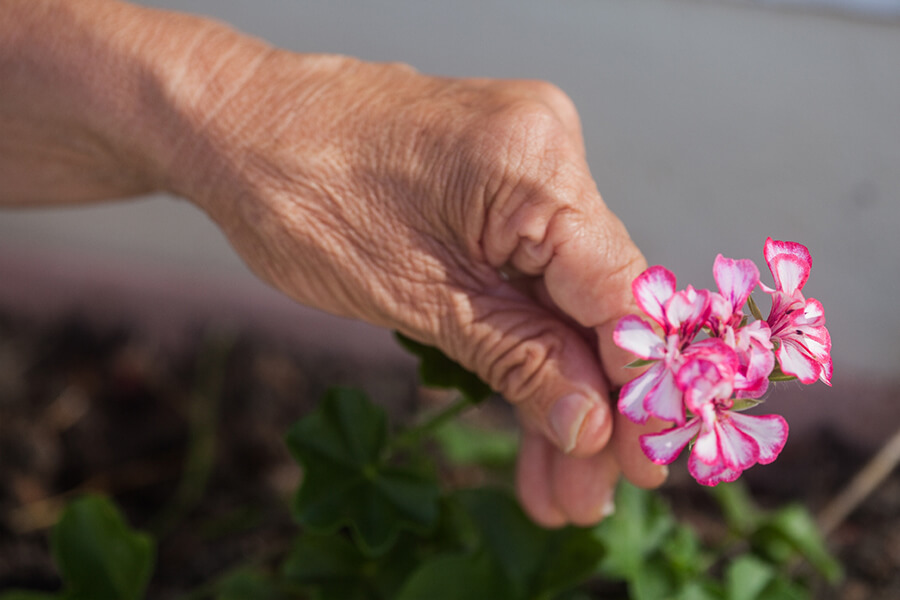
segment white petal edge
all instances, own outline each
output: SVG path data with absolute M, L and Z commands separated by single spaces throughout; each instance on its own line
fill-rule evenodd
M 646 422 L 650 415 L 644 409 L 644 399 L 649 391 L 656 385 L 663 373 L 664 366 L 658 362 L 641 375 L 624 385 L 620 391 L 618 406 L 620 412 L 634 422 L 639 424 Z
M 750 436 L 757 442 L 759 449 L 758 463 L 767 465 L 776 459 L 786 443 L 789 430 L 786 420 L 779 415 L 749 415 L 732 412 L 731 417 L 736 427 Z
M 631 314 L 620 319 L 613 334 L 613 338 L 616 345 L 644 359 L 660 359 L 665 357 L 666 345 L 649 323 L 638 317 Z
M 647 394 L 643 402 L 645 411 L 660 419 L 677 423 L 681 426 L 685 421 L 685 415 L 683 393 L 676 384 L 674 375 L 670 369 L 665 369 L 658 382 Z
M 787 374 L 795 376 L 804 384 L 810 384 L 816 381 L 819 377 L 822 370 L 819 362 L 812 357 L 803 352 L 799 343 L 788 337 L 781 338 L 781 344 L 776 353 L 782 371 Z
M 642 310 L 649 316 L 665 328 L 664 305 L 674 293 L 676 285 L 676 279 L 673 273 L 664 267 L 658 265 L 650 267 L 635 279 L 632 284 L 632 289 L 635 299 Z
M 646 456 L 656 464 L 668 464 L 675 460 L 682 450 L 699 431 L 702 422 L 698 419 L 694 418 L 683 426 L 675 427 L 659 433 L 642 435 L 639 441 Z

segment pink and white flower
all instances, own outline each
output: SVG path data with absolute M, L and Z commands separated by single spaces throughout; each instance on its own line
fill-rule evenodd
M 832 366 L 830 355 L 831 343 L 821 303 L 801 294 L 812 266 L 807 248 L 798 243 L 768 240 L 765 246 L 765 259 L 775 280 L 775 289 L 761 284 L 757 267 L 750 260 L 737 260 L 718 255 L 712 268 L 719 292 L 687 288 L 676 292 L 676 277 L 661 265 L 649 268 L 632 283 L 634 298 L 652 322 L 633 315 L 620 319 L 614 333 L 614 343 L 641 358 L 651 368 L 621 388 L 618 405 L 621 412 L 636 423 L 645 423 L 651 416 L 672 422 L 674 426 L 664 432 L 642 435 L 639 441 L 645 453 L 654 463 L 669 464 L 691 443 L 688 469 L 700 484 L 711 485 L 738 478 L 744 470 L 757 463 L 772 463 L 786 444 L 788 425 L 780 415 L 746 415 L 734 407 L 737 399 L 759 399 L 766 393 L 777 359 L 783 372 L 809 384 L 819 378 L 830 385 Z M 749 321 L 742 311 L 757 284 L 773 299 L 768 321 Z M 752 303 L 753 315 L 762 319 Z M 698 337 L 702 330 L 709 335 L 703 339 Z M 742 402 L 740 410 L 754 403 Z
M 804 384 L 813 383 L 817 378 L 829 385 L 832 376 L 831 339 L 825 324 L 824 310 L 820 302 L 811 298 L 806 300 L 801 291 L 809 276 L 812 264 L 811 256 L 807 248 L 799 243 L 775 240 L 767 238 L 764 251 L 765 259 L 777 286 L 773 289 L 761 284 L 762 289 L 772 297 L 772 306 L 767 322 L 771 331 L 771 339 L 777 343 L 776 356 L 783 372 L 795 376 Z
M 786 421 L 778 415 L 752 416 L 733 411 L 732 395 L 739 362 L 736 352 L 721 340 L 706 340 L 701 348 L 694 349 L 678 372 L 676 380 L 678 386 L 684 393 L 684 400 L 694 417 L 682 425 L 657 434 L 648 434 L 641 437 L 641 445 L 646 455 L 656 464 L 667 464 L 673 461 L 691 440 L 695 440 L 688 466 L 691 473 L 700 484 L 711 485 L 736 479 L 742 472 L 757 462 L 765 464 L 774 461 L 786 442 L 788 427 Z
M 681 424 L 685 421 L 682 393 L 676 385 L 675 376 L 683 359 L 682 352 L 694 339 L 703 326 L 708 316 L 709 304 L 709 292 L 705 290 L 698 291 L 689 286 L 684 290 L 675 292 L 675 276 L 664 267 L 656 266 L 648 269 L 632 283 L 634 295 L 641 309 L 661 327 L 665 337 L 661 338 L 651 324 L 636 316 L 627 316 L 620 320 L 614 332 L 614 342 L 642 359 L 657 361 L 644 373 L 625 385 L 620 392 L 618 406 L 620 411 L 636 423 L 644 423 L 651 416 Z

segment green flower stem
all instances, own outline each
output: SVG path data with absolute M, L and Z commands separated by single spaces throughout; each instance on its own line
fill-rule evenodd
M 391 452 L 416 445 L 425 437 L 456 417 L 473 404 L 465 395 L 459 395 L 453 403 L 431 416 L 426 420 L 395 435 L 388 443 L 388 451 Z

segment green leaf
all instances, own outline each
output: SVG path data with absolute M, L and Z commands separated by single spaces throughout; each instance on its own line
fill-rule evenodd
M 395 600 L 457 600 L 467 598 L 498 600 L 516 600 L 521 597 L 514 594 L 512 587 L 501 570 L 497 569 L 495 560 L 486 553 L 468 554 L 442 555 L 425 563 L 412 575 Z
M 672 600 L 722 600 L 724 593 L 716 583 L 704 577 L 700 577 L 686 582 L 682 588 L 673 596 Z
M 681 580 L 685 580 L 701 572 L 708 561 L 702 554 L 700 542 L 695 532 L 687 526 L 677 525 L 664 540 L 662 544 L 662 553 L 668 563 L 670 570 Z
M 335 389 L 328 392 L 318 408 L 296 424 L 287 435 L 287 443 L 293 455 L 304 467 L 304 479 L 295 500 L 294 511 L 299 522 L 314 531 L 331 533 L 343 525 L 349 526 L 356 540 L 366 552 L 373 554 L 382 554 L 392 545 L 402 530 L 426 531 L 432 527 L 437 519 L 439 490 L 433 476 L 411 468 L 390 466 L 386 461 L 387 419 L 383 410 L 371 404 L 361 392 L 345 389 Z
M 659 546 L 676 524 L 668 508 L 659 496 L 623 481 L 619 484 L 616 496 L 616 512 L 598 525 L 595 529 L 595 534 L 609 550 L 601 563 L 601 572 L 610 577 L 631 580 L 640 576 L 646 559 Z
M 784 576 L 779 576 L 773 580 L 759 596 L 760 600 L 809 600 L 811 596 L 809 591 L 789 580 Z
M 761 312 L 752 295 L 749 295 L 747 301 L 748 306 L 750 311 L 754 318 L 758 320 L 763 321 L 764 319 Z
M 751 409 L 763 403 L 763 400 L 757 399 L 744 398 L 742 399 L 735 399 L 732 406 L 730 410 L 739 412 Z
M 807 510 L 802 505 L 793 505 L 781 509 L 769 517 L 754 537 L 754 542 L 761 544 L 777 559 L 778 545 L 786 545 L 801 555 L 831 583 L 837 583 L 842 577 L 842 568 L 826 548 L 821 534 L 815 522 Z
M 408 351 L 420 359 L 419 370 L 420 381 L 425 385 L 433 387 L 455 389 L 459 391 L 472 403 L 478 403 L 491 396 L 493 392 L 490 387 L 477 376 L 463 367 L 436 348 L 422 344 L 397 332 L 395 336 L 399 343 Z
M 546 597 L 576 585 L 588 577 L 595 569 L 603 554 L 603 546 L 595 537 L 592 530 L 572 527 L 549 531 L 534 524 L 522 511 L 518 504 L 508 493 L 490 489 L 460 491 L 457 496 L 480 532 L 482 545 L 509 581 L 517 598 L 537 598 Z
M 629 590 L 635 600 L 657 600 L 663 598 L 670 598 L 674 596 L 678 587 L 678 583 L 668 565 L 662 560 L 656 559 L 644 562 L 638 575 L 629 578 Z
M 344 600 L 348 598 L 394 598 L 411 573 L 420 565 L 419 541 L 408 534 L 403 534 L 388 552 L 378 557 L 372 557 L 365 554 L 346 537 L 339 535 L 315 535 L 307 532 L 298 538 L 282 567 L 284 579 L 293 584 L 313 591 L 315 596 L 324 600 Z
M 763 515 L 756 505 L 742 482 L 737 481 L 730 483 L 722 483 L 714 487 L 707 488 L 712 497 L 716 500 L 725 517 L 726 522 L 730 529 L 744 536 L 749 535 L 752 531 L 756 530 L 763 519 Z
M 216 600 L 282 600 L 284 596 L 270 577 L 264 573 L 248 568 L 243 568 L 230 573 L 216 584 Z
M 792 381 L 797 379 L 796 376 L 787 374 L 783 372 L 779 364 L 776 364 L 769 376 L 769 381 L 774 382 Z
M 625 365 L 625 368 L 639 368 L 654 364 L 654 363 L 658 362 L 658 359 L 641 359 L 639 358 Z
M 51 533 L 51 549 L 65 584 L 64 597 L 70 600 L 136 600 L 142 597 L 153 568 L 155 548 L 150 536 L 131 530 L 113 504 L 107 499 L 96 496 L 86 496 L 72 502 L 65 510 L 60 520 Z
M 436 431 L 434 437 L 444 454 L 451 463 L 458 465 L 477 465 L 501 468 L 508 467 L 514 464 L 518 449 L 518 436 L 511 431 L 499 430 L 487 430 L 467 425 L 457 421 L 449 421 Z
M 760 595 L 775 577 L 776 573 L 773 567 L 760 559 L 750 555 L 745 555 L 739 557 L 729 565 L 726 574 L 727 600 L 765 600 L 769 597 Z

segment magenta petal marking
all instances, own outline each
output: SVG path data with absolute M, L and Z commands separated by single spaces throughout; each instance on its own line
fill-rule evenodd
M 809 266 L 797 257 L 791 254 L 779 254 L 774 257 L 770 263 L 770 267 L 772 274 L 775 279 L 777 289 L 791 296 L 797 291 L 802 289 L 806 282 L 809 276 Z
M 650 415 L 644 410 L 644 400 L 648 392 L 655 387 L 664 373 L 664 364 L 656 363 L 644 373 L 626 384 L 621 388 L 618 404 L 619 411 L 635 423 L 645 423 Z
M 670 299 L 665 308 L 665 318 L 672 329 L 679 329 L 691 338 L 709 316 L 710 294 L 707 289 L 698 291 L 689 286 L 684 290 L 675 293 Z
M 736 427 L 754 439 L 759 447 L 758 463 L 767 464 L 775 460 L 785 445 L 788 435 L 788 425 L 785 419 L 778 415 L 747 415 L 739 413 L 730 413 Z
M 639 441 L 646 456 L 653 462 L 657 464 L 668 464 L 675 460 L 682 450 L 699 431 L 701 424 L 700 419 L 694 418 L 682 426 L 669 429 L 659 433 L 642 435 Z
M 643 403 L 645 411 L 663 420 L 675 422 L 681 426 L 685 421 L 683 394 L 676 384 L 674 375 L 670 369 L 666 369 L 661 376 L 657 384 L 647 394 Z
M 730 482 L 735 480 L 741 475 L 742 471 L 731 469 L 727 467 L 720 461 L 713 465 L 708 465 L 697 459 L 693 452 L 688 461 L 688 468 L 690 473 L 701 485 L 714 486 L 722 482 Z
M 629 315 L 620 319 L 613 334 L 613 338 L 616 345 L 644 359 L 660 359 L 665 358 L 666 346 L 654 329 L 645 320 L 633 315 Z
M 795 256 L 807 264 L 811 269 L 812 263 L 811 255 L 807 247 L 799 243 L 787 241 L 774 240 L 770 237 L 765 241 L 764 252 L 765 261 L 770 265 L 772 259 L 779 254 L 790 254 Z
M 647 269 L 632 282 L 632 290 L 636 301 L 642 310 L 662 327 L 666 327 L 664 312 L 664 306 L 675 291 L 676 279 L 673 273 L 664 267 L 656 265 Z
M 691 354 L 677 372 L 676 381 L 679 388 L 684 391 L 685 403 L 690 410 L 697 413 L 708 403 L 718 399 L 731 397 L 735 380 L 735 373 L 738 363 L 735 352 L 721 341 L 708 339 L 695 345 L 703 348 L 688 348 Z M 707 342 L 716 342 L 715 346 Z
M 729 468 L 741 471 L 748 468 L 757 462 L 760 452 L 758 443 L 751 436 L 737 428 L 732 420 L 730 410 L 717 421 L 716 429 L 719 446 L 720 455 L 725 465 Z
M 714 277 L 721 293 L 731 303 L 733 312 L 739 312 L 746 302 L 749 295 L 759 282 L 759 271 L 753 261 L 746 259 L 735 260 L 719 254 L 715 261 L 713 269 Z

